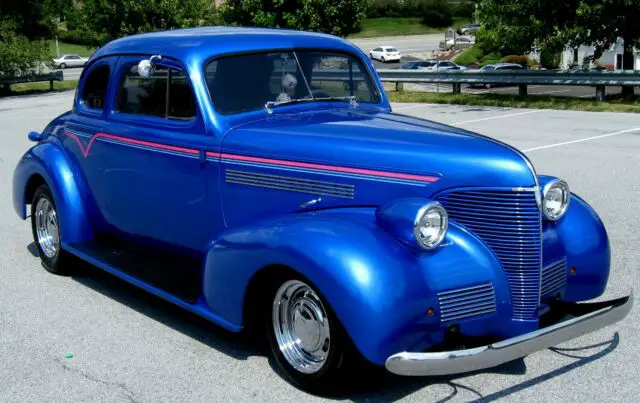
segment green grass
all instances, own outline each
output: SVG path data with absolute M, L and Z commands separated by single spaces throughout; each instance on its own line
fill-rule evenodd
M 21 95 L 43 93 L 50 91 L 50 86 L 49 82 L 31 82 L 33 83 L 12 84 L 10 87 L 10 92 L 2 95 Z M 54 91 L 66 91 L 76 89 L 78 82 L 77 80 L 69 80 L 67 81 L 54 81 Z
M 349 36 L 350 39 L 379 37 L 388 36 L 398 36 L 424 34 L 443 33 L 447 28 L 435 28 L 422 25 L 419 18 L 376 18 L 374 19 L 368 19 L 363 22 L 362 30 Z M 470 22 L 466 19 L 456 18 L 454 21 L 454 27 L 458 27 Z
M 450 104 L 519 108 L 572 110 L 583 111 L 614 112 L 627 112 L 640 113 L 640 96 L 636 96 L 632 99 L 624 99 L 614 96 L 609 97 L 603 102 L 598 102 L 577 98 L 551 96 L 543 95 L 539 96 L 533 95 L 523 98 L 516 95 L 500 94 L 481 94 L 483 95 L 420 92 L 402 92 L 388 91 L 391 102 Z
M 59 47 L 60 55 L 69 54 L 77 54 L 81 56 L 86 57 L 90 56 L 96 49 L 95 47 L 89 47 L 82 45 L 78 45 L 61 42 L 59 42 Z M 49 53 L 52 58 L 57 57 L 56 50 L 55 40 L 48 40 L 49 48 Z

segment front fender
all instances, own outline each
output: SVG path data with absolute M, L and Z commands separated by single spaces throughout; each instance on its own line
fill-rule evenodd
M 558 237 L 564 248 L 567 258 L 567 267 L 575 269 L 575 273 L 568 276 L 564 300 L 574 302 L 592 299 L 602 295 L 606 287 L 610 271 L 610 246 L 608 236 L 603 223 L 595 211 L 582 199 L 572 193 L 569 209 L 563 218 L 557 222 L 555 230 Z
M 492 282 L 496 287 L 497 314 L 482 323 L 483 329 L 500 328 L 499 319 L 508 320 L 511 310 L 509 289 L 503 272 L 495 256 L 479 240 L 453 223 L 443 247 L 431 252 L 421 252 L 405 246 L 376 224 L 374 208 L 353 208 L 285 216 L 268 220 L 244 228 L 230 230 L 212 244 L 205 262 L 204 285 L 205 301 L 214 312 L 235 324 L 241 324 L 246 289 L 252 277 L 261 269 L 270 265 L 285 265 L 295 270 L 312 282 L 330 304 L 360 352 L 370 361 L 380 365 L 393 353 L 428 347 L 442 342 L 443 327 L 437 314 L 428 317 L 427 308 L 438 306 L 437 295 L 439 291 Z
M 92 234 L 85 209 L 72 167 L 63 149 L 56 140 L 52 139 L 37 144 L 24 154 L 20 160 L 14 172 L 13 179 L 13 201 L 14 209 L 23 220 L 27 218 L 26 204 L 31 204 L 31 200 L 27 200 L 27 187 L 31 179 L 36 175 L 41 176 L 51 190 L 56 206 L 60 228 L 60 233 L 63 243 L 70 244 L 91 239 Z

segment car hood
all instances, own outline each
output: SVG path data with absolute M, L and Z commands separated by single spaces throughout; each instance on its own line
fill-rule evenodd
M 367 113 L 351 110 L 334 110 L 299 114 L 278 114 L 232 129 L 224 139 L 224 152 L 281 160 L 412 175 L 431 176 L 438 178 L 433 189 L 463 186 L 522 187 L 534 186 L 535 182 L 532 171 L 523 155 L 511 147 L 490 138 L 458 128 L 394 113 Z
M 223 141 L 222 159 L 225 179 L 222 189 L 227 221 L 231 224 L 247 215 L 235 207 L 248 203 L 252 211 L 262 214 L 290 212 L 317 196 L 322 196 L 322 208 L 341 206 L 363 205 L 380 206 L 401 197 L 417 197 L 428 198 L 445 189 L 465 187 L 497 187 L 502 188 L 531 187 L 535 185 L 534 173 L 525 157 L 511 147 L 484 136 L 446 125 L 391 113 L 368 113 L 360 109 L 342 109 L 286 114 L 276 110 L 275 114 L 229 130 Z

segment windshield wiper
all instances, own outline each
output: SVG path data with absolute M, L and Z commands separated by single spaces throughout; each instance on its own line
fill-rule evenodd
M 293 99 L 285 101 L 270 101 L 265 103 L 264 108 L 267 113 L 270 114 L 273 112 L 272 109 L 278 106 L 295 104 L 307 102 L 313 102 L 317 101 L 326 102 L 332 102 L 349 101 L 351 107 L 359 107 L 355 96 L 345 96 L 343 97 L 319 97 L 309 98 Z

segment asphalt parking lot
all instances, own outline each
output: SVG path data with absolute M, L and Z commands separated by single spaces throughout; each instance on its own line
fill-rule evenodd
M 41 130 L 52 118 L 70 108 L 73 92 L 0 99 L 0 401 L 112 401 L 320 401 L 293 388 L 276 373 L 260 348 L 94 269 L 79 277 L 58 277 L 46 273 L 35 256 L 29 223 L 18 220 L 11 203 L 11 176 L 17 161 L 30 144 L 26 137 L 29 130 Z M 526 151 L 540 173 L 559 176 L 596 208 L 609 230 L 613 267 L 605 298 L 623 296 L 631 287 L 640 291 L 639 263 L 640 257 L 640 182 L 638 178 L 640 155 L 640 115 L 627 114 L 491 108 L 464 106 L 400 104 L 394 106 L 397 112 L 440 121 L 489 135 Z M 432 378 L 400 378 L 389 376 L 368 385 L 366 389 L 343 398 L 352 401 L 405 401 L 409 402 L 480 401 L 546 402 L 637 401 L 640 381 L 640 314 L 637 305 L 624 322 L 494 369 L 468 375 Z

